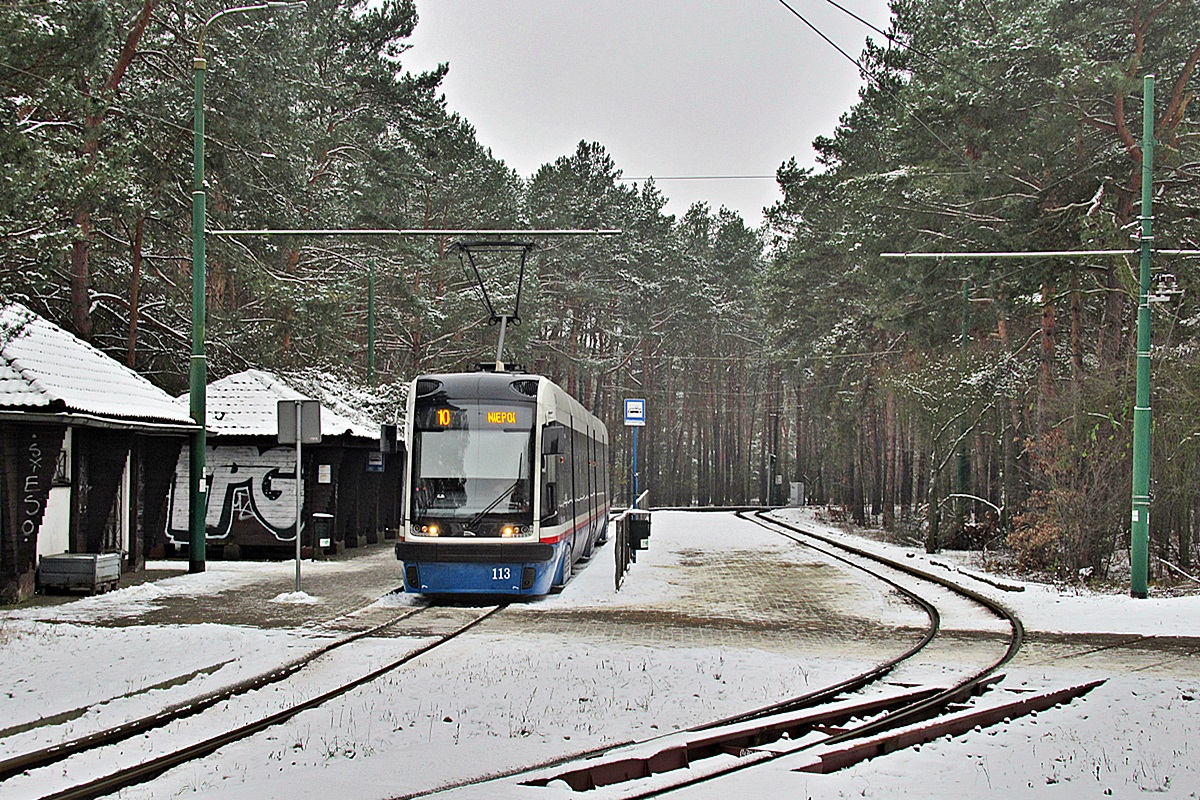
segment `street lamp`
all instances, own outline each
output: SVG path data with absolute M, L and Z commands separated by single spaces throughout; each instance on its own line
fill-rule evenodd
M 269 2 L 225 9 L 214 14 L 201 25 L 197 38 L 197 50 L 193 65 L 194 89 L 193 113 L 194 121 L 194 151 L 192 213 L 192 344 L 190 366 L 190 413 L 198 429 L 191 437 L 189 457 L 189 572 L 196 573 L 205 570 L 207 485 L 206 476 L 206 392 L 207 370 L 205 348 L 206 260 L 205 239 L 206 217 L 206 198 L 204 184 L 204 116 L 203 103 L 206 62 L 203 56 L 204 37 L 209 27 L 222 17 L 233 14 L 305 5 L 305 0 L 297 2 Z

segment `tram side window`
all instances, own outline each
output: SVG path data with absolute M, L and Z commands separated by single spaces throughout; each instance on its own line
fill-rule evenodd
M 574 429 L 573 434 L 575 442 L 575 475 L 576 498 L 580 503 L 579 513 L 585 513 L 588 500 L 587 493 L 587 477 L 588 451 L 585 432 Z
M 608 497 L 608 449 L 607 445 L 598 441 L 598 459 L 600 504 L 603 507 L 607 505 Z
M 569 459 L 564 462 L 563 453 L 564 430 L 561 425 L 551 424 L 543 427 L 542 514 L 541 521 L 545 526 L 558 524 L 560 517 L 559 513 L 563 495 L 564 482 L 569 481 Z
M 594 513 L 597 499 L 596 446 L 596 439 L 589 428 L 587 441 L 588 449 L 588 465 L 587 469 L 588 475 L 589 514 Z

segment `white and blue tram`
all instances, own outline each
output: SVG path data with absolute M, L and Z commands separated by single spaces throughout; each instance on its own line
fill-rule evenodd
M 609 511 L 608 434 L 604 424 L 567 393 L 545 377 L 508 371 L 423 375 L 410 384 L 405 427 L 407 458 L 403 523 L 394 552 L 403 563 L 405 590 L 416 594 L 469 593 L 541 595 L 562 587 L 570 579 L 575 563 L 606 538 Z

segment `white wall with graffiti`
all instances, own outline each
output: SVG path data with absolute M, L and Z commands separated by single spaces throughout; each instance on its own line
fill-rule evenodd
M 207 538 L 216 543 L 235 535 L 238 544 L 270 545 L 295 541 L 296 504 L 295 449 L 289 446 L 266 446 L 245 445 L 208 447 L 207 464 L 210 473 L 206 518 Z M 180 454 L 170 500 L 170 513 L 167 536 L 174 544 L 185 545 L 188 541 L 188 491 L 189 455 L 186 446 Z M 299 490 L 303 501 L 303 486 Z

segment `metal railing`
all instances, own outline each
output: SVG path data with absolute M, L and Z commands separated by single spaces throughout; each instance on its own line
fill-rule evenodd
M 614 548 L 615 566 L 615 589 L 619 591 L 630 564 L 636 561 L 636 552 L 647 548 L 650 531 L 651 512 L 647 509 L 640 508 L 648 497 L 649 489 L 638 496 L 632 507 L 622 511 L 612 520 L 616 526 L 616 540 Z

